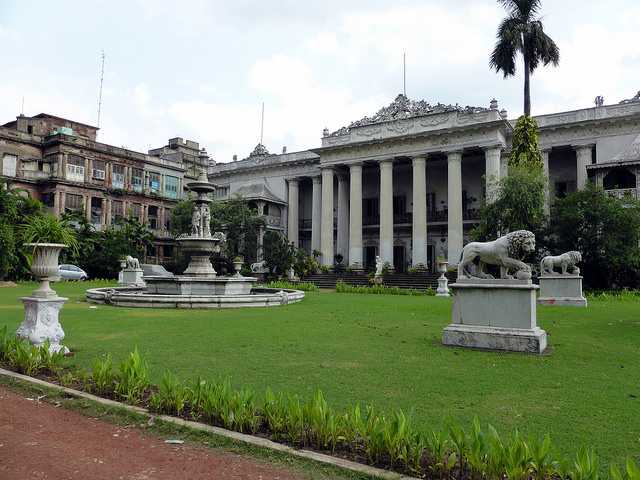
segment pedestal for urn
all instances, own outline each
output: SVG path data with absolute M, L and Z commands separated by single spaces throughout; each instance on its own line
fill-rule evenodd
M 568 274 L 564 275 L 560 274 L 552 274 L 550 275 L 544 275 L 539 277 L 540 294 L 538 300 L 538 304 L 562 306 L 587 307 L 587 299 L 583 296 L 582 285 L 583 276 Z
M 440 275 L 438 279 L 438 286 L 436 292 L 436 296 L 445 297 L 450 297 L 450 291 L 448 285 L 448 280 L 446 276 L 447 267 L 449 262 L 443 261 L 437 261 L 437 268 Z
M 40 286 L 30 296 L 21 298 L 25 309 L 25 316 L 23 321 L 16 331 L 16 336 L 30 340 L 33 345 L 41 346 L 48 341 L 50 351 L 68 353 L 69 349 L 61 344 L 65 335 L 59 320 L 59 312 L 64 304 L 69 299 L 58 296 L 50 286 L 50 282 L 58 280 L 58 258 L 61 250 L 67 246 L 61 244 L 37 243 L 24 245 L 33 249 L 33 257 L 31 265 L 31 272 L 40 282 Z
M 443 332 L 443 345 L 533 353 L 542 353 L 547 347 L 547 333 L 537 326 L 536 293 L 539 287 L 528 280 L 497 279 L 493 280 L 470 278 L 472 279 L 458 279 L 456 283 L 450 285 L 454 297 L 451 323 Z

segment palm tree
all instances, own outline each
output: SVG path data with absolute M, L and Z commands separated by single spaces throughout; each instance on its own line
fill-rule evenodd
M 541 0 L 497 0 L 508 12 L 508 17 L 503 20 L 498 28 L 496 45 L 490 59 L 490 66 L 498 72 L 502 71 L 505 78 L 514 75 L 516 70 L 515 61 L 517 53 L 522 53 L 524 60 L 524 114 L 529 117 L 531 112 L 530 87 L 530 76 L 541 62 L 546 66 L 550 63 L 557 67 L 560 58 L 559 49 L 553 40 L 544 32 L 542 23 L 537 14 L 541 7 Z

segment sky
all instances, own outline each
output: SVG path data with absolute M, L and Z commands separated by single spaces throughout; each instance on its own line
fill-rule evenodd
M 0 123 L 11 121 L 24 109 L 25 116 L 44 112 L 94 125 L 97 121 L 101 50 L 106 54 L 99 141 L 140 151 L 165 145 L 170 137 L 196 140 L 218 163 L 246 157 L 260 140 L 261 104 L 265 104 L 263 144 L 273 153 L 297 151 L 319 146 L 323 128 L 333 131 L 389 104 L 403 89 L 403 51 L 406 55 L 406 87 L 409 98 L 445 103 L 488 107 L 494 97 L 513 119 L 522 113 L 521 62 L 516 77 L 505 79 L 487 66 L 494 45 L 496 28 L 505 13 L 495 0 L 325 0 L 321 2 L 254 0 L 104 0 L 0 0 Z M 636 0 L 544 0 L 541 15 L 547 32 L 557 43 L 562 54 L 559 68 L 539 68 L 532 78 L 532 111 L 534 115 L 591 107 L 596 96 L 602 94 L 609 105 L 634 96 L 640 88 L 640 2 Z

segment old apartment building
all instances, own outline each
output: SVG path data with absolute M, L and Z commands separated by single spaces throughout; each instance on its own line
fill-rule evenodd
M 24 188 L 35 198 L 41 200 L 56 216 L 71 211 L 81 212 L 97 230 L 116 223 L 119 217 L 131 216 L 148 225 L 156 239 L 154 248 L 149 251 L 146 261 L 161 263 L 174 255 L 174 243 L 169 232 L 171 209 L 183 195 L 185 177 L 195 177 L 198 169 L 208 165 L 209 158 L 196 142 L 179 138 L 170 139 L 167 146 L 152 150 L 146 154 L 98 142 L 96 138 L 97 127 L 43 113 L 32 117 L 20 116 L 15 120 L 0 126 L 0 165 L 2 178 L 8 180 L 12 186 Z

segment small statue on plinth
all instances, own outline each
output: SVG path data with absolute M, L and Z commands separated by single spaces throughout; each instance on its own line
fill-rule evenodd
M 192 216 L 191 235 L 195 237 L 202 237 L 201 218 L 202 218 L 200 210 L 198 208 L 194 208 Z
M 540 275 L 549 275 L 558 274 L 554 269 L 558 268 L 562 269 L 560 275 L 580 275 L 580 269 L 575 265 L 582 261 L 581 253 L 577 251 L 570 251 L 557 256 L 545 256 L 542 260 L 540 266 Z
M 436 296 L 446 297 L 450 297 L 450 291 L 448 285 L 448 280 L 446 276 L 447 269 L 448 263 L 446 260 L 437 260 L 437 268 L 440 275 L 438 279 L 438 286 L 436 292 Z
M 211 229 L 210 227 L 211 223 L 211 219 L 210 210 L 208 205 L 204 204 L 202 207 L 202 236 L 207 238 L 211 238 Z
M 540 274 L 539 278 L 540 294 L 537 301 L 541 304 L 559 306 L 587 307 L 587 301 L 583 294 L 582 287 L 582 277 L 580 274 L 580 269 L 576 264 L 582 261 L 582 256 L 580 252 L 576 251 L 570 251 L 557 256 L 545 256 L 540 263 Z M 556 271 L 560 268 L 560 272 Z
M 383 272 L 384 264 L 380 256 L 376 256 L 375 260 L 376 264 L 376 268 L 374 276 L 374 283 L 378 284 L 382 284 L 383 282 Z
M 143 271 L 137 258 L 127 255 L 121 263 L 121 265 L 124 264 L 124 268 L 119 274 L 119 285 L 131 287 L 142 287 L 146 285 L 143 279 Z

